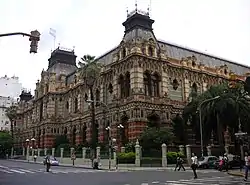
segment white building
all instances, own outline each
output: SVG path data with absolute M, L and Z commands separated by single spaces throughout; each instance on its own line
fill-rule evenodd
M 5 131 L 10 131 L 11 126 L 10 121 L 6 115 L 6 109 L 17 102 L 16 101 L 15 99 L 10 97 L 6 97 L 0 96 L 0 131 L 7 130 Z
M 19 78 L 14 76 L 12 77 L 8 77 L 6 74 L 4 77 L 0 77 L 0 96 L 6 97 L 17 98 L 18 98 L 21 93 L 22 89 L 22 85 L 19 81 Z

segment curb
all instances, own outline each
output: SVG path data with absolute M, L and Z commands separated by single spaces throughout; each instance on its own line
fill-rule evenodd
M 239 177 L 244 177 L 244 173 L 242 172 L 229 172 L 226 174 Z

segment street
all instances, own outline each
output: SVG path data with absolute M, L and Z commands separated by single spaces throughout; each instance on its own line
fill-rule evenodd
M 96 170 L 79 168 L 67 167 L 52 167 L 51 172 L 45 172 L 45 167 L 40 164 L 27 163 L 11 161 L 1 160 L 0 163 L 0 185 L 49 185 L 53 184 L 68 185 L 70 184 L 75 185 L 154 185 L 174 185 L 189 184 L 200 185 L 204 184 L 209 185 L 224 184 L 249 184 L 247 183 L 243 183 L 243 179 L 239 177 L 233 177 L 226 174 L 222 172 L 218 172 L 213 170 L 202 170 L 198 171 L 198 179 L 192 179 L 193 176 L 191 170 L 176 172 L 172 170 L 160 171 L 118 171 Z

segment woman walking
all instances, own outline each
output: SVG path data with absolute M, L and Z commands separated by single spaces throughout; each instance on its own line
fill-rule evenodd
M 191 169 L 193 170 L 194 178 L 195 179 L 197 179 L 197 175 L 196 170 L 198 166 L 198 159 L 196 155 L 194 154 L 196 153 L 192 153 L 191 161 L 192 159 Z

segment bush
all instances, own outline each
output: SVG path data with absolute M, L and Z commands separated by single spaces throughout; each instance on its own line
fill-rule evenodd
M 167 152 L 167 160 L 168 164 L 175 164 L 177 161 L 177 155 L 178 155 L 182 158 L 186 157 L 181 153 L 179 152 Z
M 135 153 L 133 152 L 130 152 L 126 153 L 119 153 L 117 157 L 120 164 L 134 164 L 135 162 Z M 167 152 L 167 163 L 170 164 L 174 164 L 176 163 L 177 155 L 178 155 L 182 158 L 186 157 L 181 153 L 179 152 Z M 144 164 L 151 164 L 149 165 L 157 164 L 161 164 L 162 160 L 162 158 L 144 157 L 141 159 L 141 163 Z
M 126 153 L 119 153 L 117 157 L 118 161 L 118 163 L 123 164 L 134 164 L 135 162 L 135 153 L 133 152 L 130 152 Z

